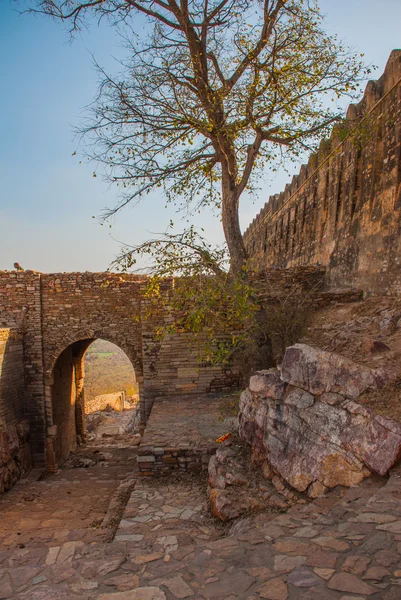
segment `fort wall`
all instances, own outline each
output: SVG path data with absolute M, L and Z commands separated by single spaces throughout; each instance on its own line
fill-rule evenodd
M 244 234 L 245 245 L 254 265 L 260 270 L 277 266 L 283 268 L 305 265 L 323 265 L 327 267 L 327 280 L 330 286 L 348 286 L 361 289 L 367 294 L 399 295 L 401 291 L 401 218 L 401 50 L 395 50 L 391 54 L 384 73 L 379 80 L 369 82 L 361 103 L 349 107 L 345 124 L 334 128 L 331 138 L 322 142 L 318 152 L 310 157 L 309 161 L 281 194 L 272 196 Z
M 0 333 L 0 493 L 6 491 L 25 473 L 31 468 L 31 453 L 28 441 L 29 427 L 26 415 L 24 371 L 22 337 L 21 332 L 15 329 L 1 328 Z

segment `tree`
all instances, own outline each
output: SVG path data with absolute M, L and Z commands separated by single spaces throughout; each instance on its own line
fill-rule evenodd
M 44 13 L 68 23 L 72 33 L 93 17 L 106 18 L 121 28 L 129 53 L 120 77 L 114 78 L 102 71 L 102 81 L 89 120 L 82 129 L 88 143 L 89 156 L 105 166 L 106 177 L 121 186 L 122 194 L 119 203 L 107 216 L 153 190 L 162 189 L 168 200 L 182 199 L 182 206 L 189 210 L 212 205 L 219 209 L 230 259 L 230 273 L 240 274 L 247 258 L 239 222 L 239 204 L 242 194 L 255 192 L 259 180 L 266 168 L 276 165 L 283 152 L 295 158 L 316 145 L 342 113 L 333 101 L 345 94 L 353 96 L 363 69 L 362 61 L 323 29 L 323 19 L 316 0 L 37 0 L 31 10 Z M 148 21 L 145 27 L 139 17 L 142 13 Z

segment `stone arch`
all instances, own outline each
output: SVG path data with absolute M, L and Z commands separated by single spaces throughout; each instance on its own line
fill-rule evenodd
M 56 346 L 47 357 L 45 369 L 45 385 L 51 384 L 53 369 L 56 362 L 61 353 L 69 346 L 81 340 L 89 340 L 93 341 L 97 339 L 103 339 L 114 344 L 123 350 L 130 360 L 136 373 L 138 381 L 143 378 L 143 369 L 140 349 L 134 348 L 126 343 L 125 339 L 116 332 L 114 335 L 110 335 L 108 332 L 98 329 L 87 328 L 78 330 L 64 336 L 63 341 Z
M 88 328 L 67 335 L 62 342 L 51 353 L 47 358 L 45 370 L 45 407 L 47 427 L 46 461 L 48 470 L 53 471 L 57 469 L 57 463 L 67 457 L 69 452 L 75 448 L 77 442 L 84 440 L 86 435 L 84 404 L 84 355 L 89 346 L 97 339 L 104 339 L 114 344 L 124 352 L 132 364 L 139 388 L 140 399 L 143 393 L 143 380 L 142 363 L 139 352 L 125 343 L 118 334 L 110 335 L 100 330 Z

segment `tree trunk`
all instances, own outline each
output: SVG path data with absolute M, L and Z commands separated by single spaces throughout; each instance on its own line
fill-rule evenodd
M 234 275 L 239 275 L 247 259 L 248 258 L 239 224 L 238 203 L 237 193 L 229 181 L 225 181 L 223 176 L 222 189 L 222 223 L 226 241 L 230 257 L 230 272 Z

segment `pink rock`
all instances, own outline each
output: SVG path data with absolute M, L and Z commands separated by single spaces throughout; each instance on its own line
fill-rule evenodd
M 262 467 L 268 467 L 270 478 L 276 473 L 295 489 L 301 492 L 308 491 L 312 498 L 318 496 L 328 488 L 357 485 L 373 472 L 383 476 L 401 459 L 401 425 L 387 418 L 377 415 L 370 409 L 354 401 L 358 394 L 370 387 L 377 387 L 384 378 L 378 372 L 359 365 L 344 357 L 302 344 L 298 344 L 287 349 L 282 368 L 282 379 L 291 385 L 279 387 L 277 370 L 261 371 L 251 379 L 252 389 L 247 390 L 241 395 L 239 418 L 239 430 L 241 438 L 250 445 L 253 460 Z
M 345 357 L 303 344 L 295 344 L 294 346 L 287 348 L 282 365 L 281 377 L 283 381 L 306 390 L 315 395 L 331 392 L 336 393 L 352 399 L 357 397 L 364 391 L 370 388 L 374 389 L 378 387 L 374 370 L 358 364 Z
M 401 426 L 390 419 L 374 415 L 368 423 L 352 426 L 343 431 L 342 436 L 344 447 L 349 450 L 362 461 L 372 471 L 383 476 L 396 464 L 401 457 Z
M 249 387 L 250 391 L 259 395 L 260 397 L 278 400 L 282 399 L 286 386 L 280 377 L 280 372 L 276 369 L 257 371 L 250 379 Z

